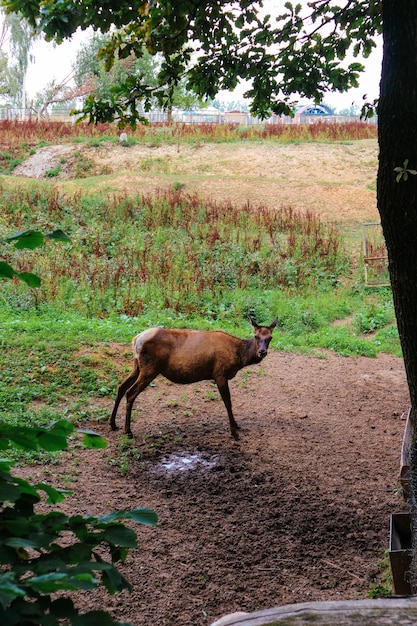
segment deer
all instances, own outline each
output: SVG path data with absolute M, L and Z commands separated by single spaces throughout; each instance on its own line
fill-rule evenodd
M 254 335 L 251 339 L 242 340 L 221 330 L 212 330 L 166 329 L 157 327 L 146 329 L 132 339 L 134 362 L 132 371 L 119 386 L 113 410 L 110 419 L 111 430 L 117 430 L 116 415 L 122 398 L 126 395 L 126 411 L 124 433 L 130 437 L 134 437 L 131 428 L 131 413 L 134 402 L 138 395 L 160 374 L 173 383 L 188 384 L 206 380 L 213 380 L 216 384 L 228 414 L 231 435 L 235 440 L 239 440 L 238 432 L 240 428 L 235 420 L 232 410 L 231 397 L 228 382 L 244 367 L 261 362 L 267 354 L 273 331 L 278 321 L 278 317 L 268 326 L 260 326 L 253 317 L 249 316 L 249 320 L 253 327 Z

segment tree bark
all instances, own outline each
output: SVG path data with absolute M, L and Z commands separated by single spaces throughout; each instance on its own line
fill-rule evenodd
M 417 169 L 417 2 L 413 0 L 382 0 L 384 48 L 378 112 L 379 162 L 377 189 L 377 202 L 388 253 L 389 268 L 394 304 L 409 390 L 413 416 L 414 430 L 412 442 L 410 503 L 413 523 L 414 555 L 412 571 L 412 586 L 415 593 L 417 586 L 417 459 L 417 359 L 417 175 L 411 171 Z

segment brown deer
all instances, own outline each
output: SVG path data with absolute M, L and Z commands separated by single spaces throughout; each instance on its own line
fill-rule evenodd
M 273 330 L 278 322 L 277 318 L 268 326 L 259 326 L 253 318 L 249 317 L 254 330 L 254 337 L 245 341 L 219 330 L 211 331 L 185 330 L 168 330 L 161 328 L 150 328 L 137 335 L 132 342 L 134 357 L 134 366 L 128 377 L 119 385 L 116 399 L 110 420 L 111 429 L 116 431 L 116 415 L 121 400 L 126 394 L 126 414 L 124 432 L 132 437 L 130 422 L 132 407 L 137 396 L 160 374 L 172 382 L 186 384 L 206 380 L 214 380 L 218 388 L 228 413 L 231 433 L 235 440 L 239 440 L 238 431 L 239 427 L 233 416 L 228 380 L 232 379 L 243 367 L 261 362 L 267 353 Z

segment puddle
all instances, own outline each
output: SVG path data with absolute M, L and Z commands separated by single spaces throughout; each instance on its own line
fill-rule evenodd
M 189 453 L 184 452 L 183 454 L 172 454 L 162 459 L 159 465 L 166 473 L 182 472 L 196 469 L 197 467 L 212 468 L 217 464 L 219 460 L 218 456 L 214 456 L 210 457 L 199 452 Z

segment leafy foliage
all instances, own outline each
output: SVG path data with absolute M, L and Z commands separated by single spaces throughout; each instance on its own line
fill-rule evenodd
M 0 622 L 8 626 L 28 626 L 32 624 L 52 626 L 65 622 L 76 625 L 94 623 L 115 624 L 109 615 L 103 611 L 80 614 L 72 600 L 66 597 L 55 598 L 52 594 L 58 591 L 92 590 L 101 582 L 111 594 L 130 588 L 130 584 L 116 568 L 114 564 L 125 559 L 128 549 L 138 546 L 136 533 L 120 521 L 127 519 L 147 525 L 156 525 L 157 517 L 153 511 L 141 508 L 130 511 L 119 511 L 103 516 L 69 516 L 58 511 L 36 514 L 35 507 L 41 500 L 41 492 L 46 494 L 46 502 L 55 505 L 62 501 L 66 492 L 54 488 L 46 483 L 33 484 L 10 474 L 11 462 L 3 458 L 0 463 Z M 43 448 L 47 450 L 60 450 L 67 447 L 67 438 L 74 430 L 73 425 L 64 419 L 48 428 L 12 427 L 2 421 L 0 425 L 0 449 L 5 450 L 10 444 L 24 449 Z M 84 443 L 89 447 L 106 446 L 105 440 L 91 432 L 84 432 Z M 110 560 L 103 556 L 103 549 L 108 551 Z
M 14 246 L 16 250 L 27 249 L 33 250 L 43 246 L 46 237 L 54 241 L 68 242 L 70 238 L 60 229 L 44 234 L 40 231 L 30 230 L 26 230 L 0 240 L 0 242 L 13 242 Z M 41 279 L 37 275 L 30 272 L 18 272 L 9 264 L 4 261 L 0 261 L 0 279 L 10 279 L 15 277 L 26 283 L 29 287 L 40 287 L 41 283 Z
M 129 123 L 133 128 L 141 117 L 138 104 L 144 103 L 146 107 L 154 95 L 162 106 L 169 106 L 174 88 L 185 78 L 187 87 L 202 97 L 214 98 L 219 90 L 233 90 L 240 80 L 250 81 L 246 96 L 252 101 L 251 109 L 260 117 L 291 111 L 290 95 L 295 94 L 320 101 L 327 90 L 345 91 L 358 85 L 358 76 L 363 67 L 359 62 L 345 63 L 348 52 L 367 57 L 375 46 L 374 37 L 381 29 L 380 3 L 373 0 L 345 3 L 311 2 L 307 11 L 299 4 L 286 3 L 280 15 L 272 17 L 263 11 L 262 4 L 248 0 L 212 2 L 208 0 L 186 2 L 182 0 L 149 2 L 102 3 L 97 0 L 81 0 L 75 2 L 45 3 L 39 0 L 28 3 L 18 0 L 1 0 L 8 11 L 20 12 L 49 39 L 60 41 L 72 35 L 79 26 L 84 29 L 89 26 L 107 33 L 114 26 L 109 43 L 102 48 L 100 55 L 105 59 L 107 69 L 111 69 L 116 53 L 121 59 L 133 55 L 140 59 L 146 49 L 151 55 L 160 54 L 163 59 L 157 77 L 157 88 L 152 87 L 139 75 L 130 75 L 110 98 L 88 98 L 85 111 L 91 122 L 117 120 L 122 127 Z
M 294 211 L 289 207 L 278 210 L 265 207 L 237 207 L 228 202 L 224 203 L 200 199 L 197 195 L 171 190 L 159 193 L 157 197 L 121 195 L 106 198 L 94 196 L 61 196 L 55 189 L 37 194 L 29 194 L 23 190 L 9 190 L 6 201 L 0 204 L 4 215 L 9 215 L 8 223 L 32 223 L 44 220 L 44 205 L 48 204 L 48 216 L 73 235 L 59 256 L 45 248 L 28 258 L 16 250 L 4 253 L 6 261 L 18 269 L 30 267 L 32 273 L 46 276 L 34 296 L 35 301 L 58 305 L 63 309 L 76 309 L 84 314 L 104 316 L 116 313 L 136 315 L 150 307 L 154 313 L 168 308 L 178 313 L 192 313 L 218 310 L 228 300 L 233 301 L 237 290 L 256 291 L 280 287 L 300 290 L 307 287 L 333 285 L 349 270 L 349 260 L 342 247 L 340 236 L 336 229 L 323 223 L 313 214 Z M 13 301 L 21 290 L 17 284 L 11 284 L 4 294 Z

